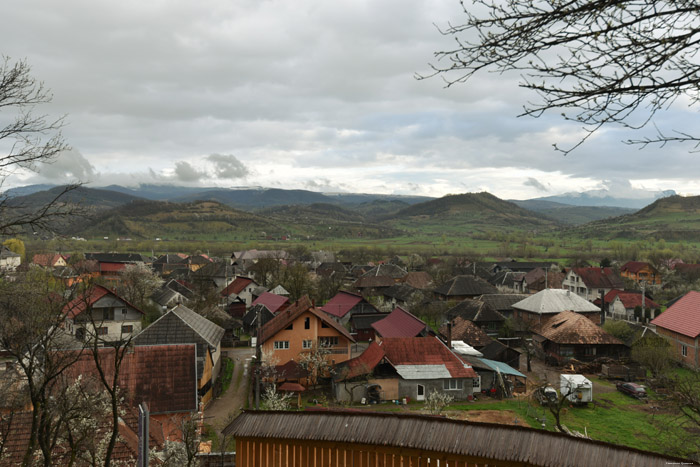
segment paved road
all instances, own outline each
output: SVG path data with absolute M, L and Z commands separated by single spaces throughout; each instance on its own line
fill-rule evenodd
M 231 384 L 226 392 L 209 404 L 204 411 L 205 423 L 212 425 L 216 430 L 220 432 L 228 422 L 229 416 L 237 414 L 244 406 L 247 397 L 248 379 L 251 367 L 251 358 L 254 354 L 254 349 L 247 347 L 245 348 L 234 348 L 222 349 L 222 352 L 227 352 L 227 356 L 233 360 L 234 364 L 233 374 Z

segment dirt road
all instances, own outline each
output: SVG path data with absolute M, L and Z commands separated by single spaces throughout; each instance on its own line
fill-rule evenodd
M 229 421 L 229 415 L 236 414 L 240 409 L 244 407 L 247 396 L 248 383 L 248 378 L 251 368 L 251 358 L 254 353 L 254 349 L 250 348 L 228 348 L 221 351 L 227 352 L 227 356 L 233 360 L 234 364 L 234 368 L 231 383 L 227 391 L 218 398 L 214 400 L 205 408 L 204 413 L 205 423 L 213 426 L 219 433 Z

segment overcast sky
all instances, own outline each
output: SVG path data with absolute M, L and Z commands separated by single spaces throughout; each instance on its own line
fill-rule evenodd
M 53 90 L 54 100 L 39 111 L 68 119 L 63 134 L 73 150 L 37 174 L 16 174 L 9 185 L 80 179 L 94 185 L 154 183 L 212 186 L 258 186 L 333 191 L 436 195 L 486 190 L 504 199 L 521 199 L 608 187 L 618 195 L 634 196 L 638 189 L 661 190 L 672 189 L 685 194 L 700 194 L 700 154 L 689 153 L 687 147 L 648 148 L 643 151 L 620 143 L 633 135 L 614 128 L 600 133 L 568 157 L 554 151 L 551 144 L 577 141 L 582 129 L 562 121 L 556 112 L 537 119 L 516 117 L 531 94 L 517 87 L 518 76 L 484 75 L 468 83 L 446 89 L 439 78 L 417 81 L 413 74 L 428 72 L 435 51 L 453 47 L 452 38 L 441 36 L 435 27 L 462 19 L 458 0 L 297 0 L 124 1 L 24 0 L 5 5 L 0 33 L 0 53 L 13 59 L 27 58 L 35 76 Z M 655 122 L 663 129 L 697 129 L 697 113 L 679 106 Z

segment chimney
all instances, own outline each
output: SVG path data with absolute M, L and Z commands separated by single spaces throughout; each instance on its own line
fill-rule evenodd
M 447 324 L 447 338 L 448 342 L 447 342 L 449 350 L 450 349 L 452 349 L 452 323 L 450 319 Z

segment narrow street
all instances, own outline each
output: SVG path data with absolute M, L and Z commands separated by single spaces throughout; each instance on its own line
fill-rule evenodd
M 244 407 L 247 396 L 248 380 L 251 369 L 251 358 L 254 354 L 254 349 L 249 347 L 242 348 L 230 348 L 222 349 L 222 352 L 227 352 L 228 358 L 232 359 L 234 363 L 233 373 L 231 383 L 227 391 L 218 398 L 212 401 L 204 410 L 204 419 L 205 423 L 210 425 L 220 432 L 228 422 L 229 415 L 233 415 L 237 413 Z

